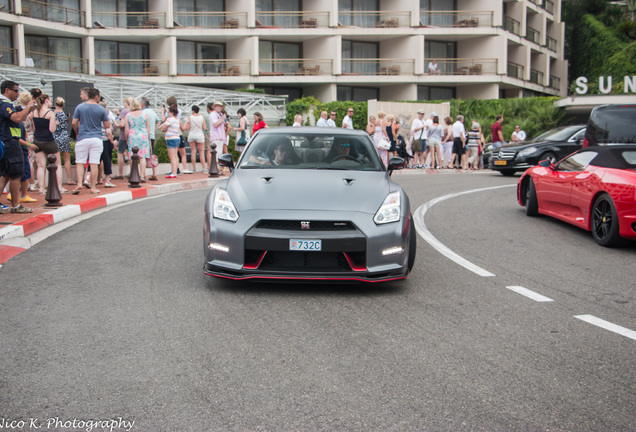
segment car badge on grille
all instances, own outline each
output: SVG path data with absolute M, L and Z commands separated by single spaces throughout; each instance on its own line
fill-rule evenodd
M 300 222 L 301 226 L 301 229 L 305 230 L 309 230 L 310 228 L 310 222 L 308 221 L 302 221 Z
M 501 151 L 498 153 L 498 157 L 500 158 L 503 158 L 504 154 L 503 151 Z

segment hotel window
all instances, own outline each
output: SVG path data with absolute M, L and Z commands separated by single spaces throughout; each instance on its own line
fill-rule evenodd
M 215 75 L 220 73 L 221 69 L 226 67 L 223 61 L 214 61 L 216 60 L 225 60 L 225 46 L 221 44 L 200 43 L 185 41 L 177 41 L 178 70 L 178 74 L 193 75 Z
M 259 41 L 259 62 L 260 72 L 270 73 L 295 74 L 300 67 L 301 51 L 301 44 L 266 41 Z
M 180 26 L 191 27 L 216 28 L 221 27 L 221 22 L 226 19 L 220 13 L 225 11 L 225 0 L 177 0 L 174 2 L 175 20 Z M 205 13 L 210 11 L 211 14 Z
M 78 39 L 25 35 L 26 64 L 39 68 L 70 72 L 83 72 L 82 67 L 81 41 Z
M 49 0 L 45 2 L 29 2 L 25 4 L 29 9 L 29 13 L 30 17 L 54 22 L 68 23 L 70 25 L 81 26 L 79 8 L 80 7 L 79 0 Z
M 431 41 L 427 40 L 425 43 L 425 51 L 426 67 L 428 68 L 429 59 L 437 58 L 438 68 L 441 74 L 454 74 L 456 70 L 456 50 L 457 52 L 456 42 L 449 42 Z M 450 60 L 446 62 L 444 59 Z
M 420 21 L 422 25 L 439 26 L 453 26 L 455 19 L 454 13 L 457 9 L 456 0 L 420 0 Z M 450 12 L 448 13 L 442 13 L 444 12 Z
M 148 15 L 142 12 L 148 12 L 147 0 L 112 0 L 108 1 L 100 0 L 92 0 L 92 4 L 93 20 L 106 27 L 135 28 L 141 28 L 144 22 L 148 20 Z
M 14 52 L 12 49 L 12 31 L 11 27 L 0 26 L 0 40 L 3 42 L 0 42 L 0 55 L 3 57 L 0 57 L 0 64 L 14 64 Z
M 338 20 L 340 24 L 344 25 L 366 27 L 374 27 L 378 18 L 376 14 L 370 13 L 379 11 L 379 0 L 338 0 L 339 15 Z
M 282 96 L 288 96 L 288 101 L 292 101 L 303 97 L 303 93 L 302 88 L 286 87 L 255 86 L 255 88 L 264 90 L 266 94 Z M 249 119 L 252 121 L 252 118 Z
M 358 102 L 367 101 L 371 99 L 379 99 L 379 92 L 377 88 L 360 87 L 346 86 L 337 86 L 337 101 L 353 101 Z
M 417 97 L 418 101 L 428 101 L 449 100 L 455 98 L 455 88 L 451 87 L 440 87 L 418 86 L 417 89 Z
M 256 0 L 256 15 L 257 25 L 277 27 L 298 27 L 299 16 L 291 16 L 277 15 L 276 12 L 296 12 L 301 11 L 300 0 Z
M 379 49 L 378 43 L 361 42 L 346 40 L 342 40 L 342 67 L 343 73 L 372 75 L 377 74 L 378 66 L 377 62 Z
M 148 45 L 95 40 L 95 66 L 97 74 L 122 75 L 143 75 L 143 69 L 148 66 Z

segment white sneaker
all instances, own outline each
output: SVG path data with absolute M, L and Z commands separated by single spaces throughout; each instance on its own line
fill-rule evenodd
M 195 171 L 188 170 L 184 170 L 183 173 L 186 174 L 193 174 L 194 172 Z

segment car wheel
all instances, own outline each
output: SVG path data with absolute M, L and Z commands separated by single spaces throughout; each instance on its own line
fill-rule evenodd
M 542 155 L 539 159 L 540 161 L 543 160 L 548 160 L 550 163 L 554 165 L 555 164 L 558 162 L 557 157 L 554 153 L 549 152 Z
M 410 238 L 409 246 L 408 261 L 407 265 L 409 273 L 410 273 L 414 265 L 416 255 L 417 237 L 417 233 L 413 222 L 411 219 Z
M 536 191 L 532 178 L 529 178 L 525 185 L 526 185 L 524 189 L 525 194 L 525 198 L 526 216 L 538 216 L 538 202 L 537 198 Z
M 515 172 L 516 171 L 512 170 L 507 169 L 505 170 L 500 170 L 500 173 L 505 176 L 513 176 Z
M 593 237 L 599 245 L 607 247 L 615 247 L 624 244 L 624 239 L 620 238 L 619 231 L 620 227 L 616 210 L 612 200 L 608 194 L 601 194 L 596 200 L 593 205 L 591 215 L 591 226 Z

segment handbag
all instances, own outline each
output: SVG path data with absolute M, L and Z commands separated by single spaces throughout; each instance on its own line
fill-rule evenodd
M 241 131 L 241 133 L 240 137 L 236 143 L 236 145 L 238 145 L 243 146 L 247 144 L 246 134 L 245 131 Z
M 148 159 L 147 166 L 150 168 L 156 168 L 158 165 L 159 164 L 157 155 L 153 153 L 152 147 L 151 145 L 150 152 L 150 156 Z
M 391 148 L 391 144 L 390 143 L 385 137 L 381 137 L 378 142 L 377 144 L 377 148 L 381 150 L 388 150 Z

